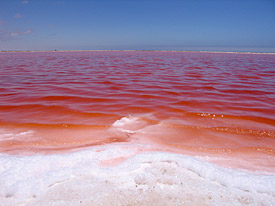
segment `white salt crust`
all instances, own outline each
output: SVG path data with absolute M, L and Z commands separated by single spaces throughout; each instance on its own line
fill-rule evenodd
M 275 205 L 275 175 L 259 175 L 237 170 L 223 168 L 207 162 L 202 161 L 195 157 L 161 152 L 154 152 L 139 154 L 128 159 L 117 166 L 102 166 L 104 161 L 121 157 L 134 155 L 138 148 L 150 146 L 125 143 L 93 147 L 92 149 L 66 154 L 23 156 L 15 156 L 4 154 L 0 155 L 0 206 L 19 205 L 105 205 L 184 205 L 188 206 L 213 205 Z

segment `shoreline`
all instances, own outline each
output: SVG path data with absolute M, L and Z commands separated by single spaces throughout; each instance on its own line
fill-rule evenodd
M 262 204 L 269 205 L 274 201 L 275 194 L 274 185 L 274 174 L 254 174 L 246 171 L 224 168 L 192 156 L 175 154 L 164 152 L 151 152 L 135 155 L 123 161 L 118 165 L 103 165 L 108 160 L 122 157 L 133 153 L 134 145 L 130 148 L 122 144 L 116 144 L 96 147 L 68 154 L 44 156 L 39 155 L 30 157 L 18 156 L 12 158 L 7 155 L 0 155 L 0 162 L 8 165 L 0 171 L 3 178 L 1 182 L 3 186 L 0 190 L 0 200 L 3 205 L 60 205 L 103 205 L 150 205 L 155 202 L 159 205 L 217 205 L 221 203 L 225 205 L 258 205 Z
M 110 52 L 177 52 L 196 53 L 219 53 L 238 54 L 262 54 L 275 55 L 275 52 L 252 52 L 246 51 L 242 52 L 236 51 L 208 51 L 200 50 L 202 51 L 188 50 L 2 50 L 0 53 L 20 53 L 45 52 L 107 52 L 105 51 Z

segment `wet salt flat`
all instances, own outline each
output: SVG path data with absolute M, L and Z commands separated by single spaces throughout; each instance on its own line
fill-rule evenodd
M 0 205 L 152 205 L 153 202 L 160 205 L 275 205 L 275 121 L 274 117 L 275 83 L 275 56 L 268 54 L 176 52 L 122 51 L 88 51 L 86 52 L 44 52 L 0 53 L 0 177 Z
M 5 165 L 1 170 L 1 205 L 8 205 L 130 205 L 247 205 L 274 205 L 275 185 L 275 175 L 259 175 L 236 170 L 222 168 L 200 160 L 196 157 L 177 155 L 170 153 L 163 153 L 157 152 L 140 154 L 128 159 L 116 166 L 105 164 L 106 160 L 118 158 L 134 154 L 140 145 L 122 144 L 114 145 L 98 146 L 91 149 L 68 154 L 41 156 L 10 157 L 2 156 L 0 165 Z

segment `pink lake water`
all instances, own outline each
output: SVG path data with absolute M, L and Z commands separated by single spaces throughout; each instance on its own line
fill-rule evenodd
M 116 51 L 89 51 L 85 52 L 44 52 L 0 53 L 0 153 L 29 155 L 40 154 L 64 153 L 97 145 L 111 144 L 121 142 L 132 142 L 150 144 L 154 145 L 153 150 L 205 156 L 235 157 L 243 159 L 249 159 L 250 164 L 240 165 L 239 163 L 227 162 L 228 165 L 244 168 L 275 171 L 275 79 L 275 55 L 263 54 L 217 53 L 183 52 Z M 141 148 L 141 152 L 147 150 Z
M 186 52 L 135 51 L 85 51 L 81 52 L 0 52 L 0 205 L 74 205 L 172 205 L 191 206 L 220 205 L 228 206 L 237 205 L 274 205 L 275 195 L 275 55 L 268 54 Z

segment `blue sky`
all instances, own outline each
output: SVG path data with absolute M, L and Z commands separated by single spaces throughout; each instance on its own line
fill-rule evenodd
M 0 50 L 42 50 L 63 49 L 67 50 L 90 49 L 136 49 L 185 50 L 210 50 L 275 52 L 275 0 L 112 0 L 0 0 Z

